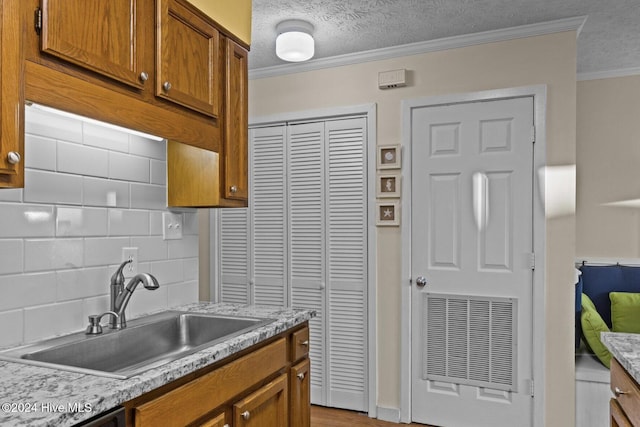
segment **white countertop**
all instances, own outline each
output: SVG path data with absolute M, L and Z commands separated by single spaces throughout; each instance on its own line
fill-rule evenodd
M 90 418 L 190 373 L 216 362 L 311 319 L 316 314 L 313 310 L 259 306 L 244 306 L 233 304 L 198 303 L 171 309 L 176 310 L 276 319 L 275 321 L 259 328 L 180 359 L 124 380 L 108 378 L 11 362 L 0 361 L 0 425 L 4 427 L 13 426 L 70 426 Z
M 601 335 L 601 341 L 609 350 L 617 360 L 638 383 L 640 383 L 640 334 L 626 333 L 603 332 Z

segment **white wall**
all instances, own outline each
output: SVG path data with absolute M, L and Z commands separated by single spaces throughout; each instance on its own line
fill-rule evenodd
M 601 79 L 577 82 L 577 139 L 576 143 L 577 177 L 576 254 L 578 258 L 640 258 L 640 75 Z M 635 200 L 635 203 L 620 203 Z
M 290 112 L 373 103 L 377 104 L 377 140 L 380 145 L 399 143 L 401 139 L 401 100 L 420 97 L 542 84 L 547 84 L 547 166 L 575 165 L 576 81 L 576 32 L 567 32 L 475 46 L 274 77 L 251 80 L 249 90 L 250 117 L 258 117 Z M 570 308 L 573 303 L 573 261 L 575 253 L 575 212 L 569 211 L 557 216 L 546 215 L 546 259 L 540 261 L 546 264 L 545 291 L 546 296 L 545 365 L 545 383 L 535 387 L 545 387 L 545 402 L 544 426 L 568 426 L 574 424 L 573 313 Z M 398 408 L 400 403 L 400 323 L 401 311 L 400 230 L 393 228 L 377 228 L 377 235 L 378 389 L 376 399 L 380 408 Z M 402 68 L 408 69 L 409 83 L 407 87 L 382 91 L 377 88 L 377 72 Z M 547 182 L 549 189 L 555 184 Z
M 109 308 L 109 278 L 121 260 L 123 247 L 139 247 L 139 272 L 151 272 L 159 280 L 160 288 L 152 293 L 140 286 L 131 300 L 127 313 L 129 318 L 138 314 L 198 300 L 198 225 L 196 211 L 184 212 L 184 236 L 182 240 L 166 241 L 162 239 L 162 212 L 166 210 L 166 147 L 164 143 L 54 115 L 27 107 L 26 112 L 25 165 L 25 189 L 0 189 L 0 340 L 0 346 L 9 346 L 82 329 L 87 325 L 87 315 L 101 313 Z

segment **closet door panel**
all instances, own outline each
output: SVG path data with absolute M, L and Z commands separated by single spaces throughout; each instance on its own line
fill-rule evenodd
M 367 325 L 367 239 L 366 120 L 362 118 L 326 122 L 327 133 L 328 207 L 328 253 L 327 258 L 329 299 L 328 303 L 329 373 L 328 393 L 330 406 L 362 411 L 367 410 Z
M 325 390 L 326 378 L 326 362 L 325 281 L 326 273 L 325 260 L 326 222 L 325 217 L 326 193 L 325 178 L 325 127 L 323 122 L 289 125 L 288 144 L 288 162 L 290 241 L 290 263 L 289 278 L 292 289 L 292 305 L 312 308 L 317 311 L 318 316 L 310 321 L 311 397 L 312 404 L 327 405 L 327 399 Z
M 220 271 L 219 275 L 220 285 L 220 302 L 248 304 L 250 300 L 249 287 L 249 261 L 250 257 L 248 235 L 248 208 L 224 209 L 219 211 L 220 218 L 219 227 L 220 232 L 219 243 L 219 261 Z
M 252 180 L 250 185 L 251 191 L 252 226 L 251 237 L 253 300 L 254 304 L 289 306 L 288 290 L 286 285 L 287 257 L 287 240 L 288 232 L 286 218 L 286 154 L 285 147 L 286 129 L 284 125 L 274 127 L 252 129 L 250 143 Z

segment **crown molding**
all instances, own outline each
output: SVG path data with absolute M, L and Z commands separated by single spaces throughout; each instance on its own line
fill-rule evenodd
M 568 31 L 575 31 L 579 34 L 588 16 L 576 17 L 489 31 L 408 44 L 341 55 L 309 61 L 303 63 L 285 64 L 249 70 L 249 79 L 257 79 L 329 68 L 407 56 L 490 43 Z
M 578 81 L 584 81 L 600 79 L 622 77 L 640 75 L 640 66 L 635 68 L 629 68 L 613 70 L 600 71 L 596 72 L 578 73 L 577 78 Z

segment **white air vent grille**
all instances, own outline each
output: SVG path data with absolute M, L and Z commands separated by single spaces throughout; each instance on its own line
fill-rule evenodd
M 516 390 L 516 317 L 517 301 L 511 298 L 480 297 L 460 295 L 449 295 L 426 293 L 423 299 L 424 326 L 423 333 L 423 379 L 441 381 L 485 387 L 502 390 Z

